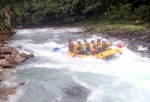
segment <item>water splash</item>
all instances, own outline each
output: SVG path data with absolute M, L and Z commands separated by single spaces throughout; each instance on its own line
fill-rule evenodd
M 72 86 L 77 85 L 81 88 L 74 88 L 75 93 L 79 91 L 79 89 L 85 88 L 90 91 L 85 101 L 90 102 L 149 102 L 150 90 L 149 86 L 150 84 L 150 70 L 149 72 L 150 64 L 150 59 L 148 58 L 142 57 L 136 53 L 132 52 L 124 46 L 123 49 L 123 54 L 117 59 L 109 61 L 104 60 L 91 57 L 80 59 L 82 58 L 74 58 L 67 56 L 66 51 L 69 49 L 63 48 L 56 52 L 53 51 L 53 48 L 58 47 L 63 47 L 66 43 L 70 35 L 76 42 L 78 38 L 84 38 L 84 36 L 79 34 L 72 34 L 75 32 L 80 32 L 85 29 L 79 28 L 65 28 L 51 28 L 31 29 L 17 30 L 17 34 L 12 37 L 13 42 L 10 44 L 13 46 L 21 46 L 20 51 L 25 51 L 28 53 L 34 53 L 35 57 L 27 61 L 21 65 L 18 65 L 14 73 L 9 81 L 16 83 L 23 81 L 29 82 L 21 89 L 23 94 L 17 94 L 18 92 L 14 95 L 10 97 L 10 102 L 24 102 L 28 101 L 37 102 L 48 102 L 52 101 L 55 102 L 65 102 L 65 98 L 64 98 L 66 94 L 64 90 L 68 89 L 73 92 Z M 95 36 L 97 35 L 92 35 L 85 38 L 89 41 L 93 38 L 97 39 L 101 35 Z M 113 40 L 113 45 L 120 43 L 126 45 L 121 41 L 117 41 Z M 75 102 L 75 98 L 69 98 L 69 102 Z M 79 98 L 83 99 L 86 97 L 81 97 Z

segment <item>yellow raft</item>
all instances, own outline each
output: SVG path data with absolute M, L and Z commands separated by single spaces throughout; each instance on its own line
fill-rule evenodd
M 122 54 L 122 49 L 120 48 L 112 48 L 110 49 L 109 49 L 103 52 L 93 55 L 94 57 L 104 59 L 102 58 L 106 58 L 113 55 L 118 54 Z M 70 56 L 74 57 L 85 58 L 90 56 L 88 55 L 78 55 L 69 51 L 67 51 L 67 55 Z

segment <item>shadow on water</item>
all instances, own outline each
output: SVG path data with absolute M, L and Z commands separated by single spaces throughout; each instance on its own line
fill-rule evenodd
M 120 57 L 115 55 L 111 55 L 103 59 L 106 61 L 111 61 L 119 58 Z
M 87 98 L 91 91 L 91 90 L 88 89 L 78 84 L 74 85 L 73 85 L 68 88 L 67 87 L 64 91 L 63 99 L 62 102 L 86 102 Z

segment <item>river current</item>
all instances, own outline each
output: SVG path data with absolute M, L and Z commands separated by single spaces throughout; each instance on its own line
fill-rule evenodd
M 110 38 L 108 39 L 114 44 L 121 43 L 124 45 L 123 50 L 123 54 L 116 59 L 108 61 L 92 57 L 86 58 L 75 58 L 67 56 L 66 52 L 68 48 L 63 48 L 56 52 L 52 48 L 59 47 L 64 47 L 70 36 L 75 42 L 78 39 L 83 39 L 85 38 L 89 40 L 93 38 L 97 39 L 101 35 L 85 35 L 74 32 L 79 32 L 83 30 L 82 28 L 63 28 L 46 28 L 22 29 L 16 30 L 16 35 L 12 36 L 9 45 L 18 48 L 21 52 L 32 53 L 36 56 L 28 60 L 16 66 L 16 67 L 13 71 L 9 77 L 4 83 L 9 86 L 12 86 L 25 81 L 25 85 L 14 94 L 9 96 L 9 102 L 150 102 L 150 59 L 146 57 L 143 57 L 138 54 L 133 52 L 126 48 L 126 44 L 122 41 L 116 39 Z

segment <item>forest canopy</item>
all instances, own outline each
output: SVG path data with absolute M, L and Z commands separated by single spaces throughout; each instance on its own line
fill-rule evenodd
M 53 23 L 68 23 L 84 21 L 89 20 L 95 21 L 100 20 L 107 20 L 111 21 L 124 20 L 142 20 L 146 22 L 150 22 L 150 4 L 149 0 L 1 0 L 0 3 L 0 9 L 1 9 L 0 13 L 0 17 L 4 19 L 4 15 L 2 12 L 2 8 L 6 6 L 7 5 L 11 5 L 12 7 L 12 11 L 13 11 L 15 15 L 13 19 L 13 23 L 15 24 L 26 25 L 26 26 L 31 25 L 41 25 Z

